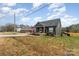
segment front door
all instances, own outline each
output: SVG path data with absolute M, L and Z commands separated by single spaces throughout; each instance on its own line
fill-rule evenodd
M 37 27 L 36 30 L 36 32 L 38 32 L 42 33 L 43 31 L 43 27 Z

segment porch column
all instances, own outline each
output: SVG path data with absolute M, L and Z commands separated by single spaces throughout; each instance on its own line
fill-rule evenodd
M 43 31 L 45 34 L 45 26 L 43 26 Z

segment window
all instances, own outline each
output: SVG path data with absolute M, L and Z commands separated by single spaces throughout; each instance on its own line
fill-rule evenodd
M 50 27 L 49 30 L 49 32 L 53 32 L 53 27 Z

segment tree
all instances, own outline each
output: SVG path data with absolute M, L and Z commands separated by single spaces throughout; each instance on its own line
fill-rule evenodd
M 67 32 L 79 32 L 79 24 L 76 24 L 72 25 L 68 27 L 62 28 L 62 31 Z
M 7 24 L 3 26 L 1 26 L 1 31 L 4 32 L 2 31 L 13 32 L 14 30 L 14 24 Z

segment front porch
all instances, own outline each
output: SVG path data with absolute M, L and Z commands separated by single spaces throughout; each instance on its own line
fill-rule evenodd
M 56 27 L 52 26 L 53 27 L 36 27 L 36 32 L 39 33 L 51 33 L 55 35 L 56 33 Z

